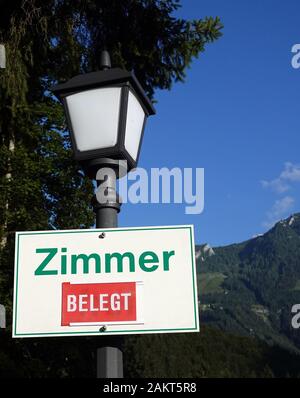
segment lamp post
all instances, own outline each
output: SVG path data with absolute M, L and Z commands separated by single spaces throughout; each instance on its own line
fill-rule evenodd
M 133 72 L 111 67 L 110 57 L 107 51 L 103 51 L 101 55 L 101 71 L 75 76 L 63 84 L 59 84 L 52 88 L 53 93 L 63 102 L 71 138 L 74 157 L 82 166 L 86 174 L 97 181 L 98 188 L 92 202 L 96 217 L 96 228 L 113 228 L 118 226 L 117 215 L 120 210 L 121 201 L 116 191 L 116 178 L 120 178 L 137 166 L 146 122 L 148 116 L 155 114 L 155 110 Z M 122 353 L 120 349 L 120 338 L 116 336 L 111 347 L 101 347 L 97 353 L 97 377 L 123 377 Z

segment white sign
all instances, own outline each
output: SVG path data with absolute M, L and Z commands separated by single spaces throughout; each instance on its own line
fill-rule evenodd
M 184 332 L 199 332 L 197 285 L 194 250 L 193 226 L 172 226 L 170 227 L 156 227 L 101 229 L 23 232 L 16 232 L 13 325 L 13 337 L 30 337 L 123 334 Z

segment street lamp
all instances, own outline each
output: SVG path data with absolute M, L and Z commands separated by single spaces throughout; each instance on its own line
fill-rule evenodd
M 75 76 L 65 83 L 56 86 L 51 89 L 63 102 L 71 135 L 72 145 L 75 159 L 81 162 L 85 170 L 90 174 L 97 166 L 97 160 L 105 158 L 127 161 L 129 171 L 137 166 L 146 120 L 149 115 L 153 115 L 155 111 L 151 103 L 133 72 L 129 72 L 118 68 L 110 69 L 110 60 L 108 52 L 102 52 L 101 62 L 103 70 L 86 74 Z
M 118 227 L 117 215 L 120 210 L 121 201 L 116 191 L 116 178 L 120 178 L 137 166 L 146 121 L 147 117 L 155 113 L 153 106 L 133 73 L 117 68 L 111 69 L 111 64 L 108 52 L 103 51 L 101 55 L 101 71 L 75 76 L 63 84 L 59 84 L 52 88 L 53 93 L 63 102 L 71 137 L 74 158 L 80 162 L 86 174 L 91 178 L 97 180 L 98 188 L 97 192 L 93 199 L 93 205 L 96 216 L 96 228 L 103 228 Z M 98 349 L 97 360 L 97 377 L 123 377 L 122 352 L 118 349 L 121 341 L 115 341 L 115 347 L 106 347 Z

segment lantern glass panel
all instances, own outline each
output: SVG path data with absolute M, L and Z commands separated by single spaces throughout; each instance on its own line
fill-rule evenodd
M 138 151 L 145 118 L 145 113 L 140 103 L 135 96 L 130 90 L 129 92 L 128 101 L 127 118 L 126 122 L 125 139 L 125 147 L 131 157 L 135 160 L 137 159 Z
M 121 87 L 108 87 L 93 89 L 73 94 L 66 97 L 66 101 L 69 115 L 71 122 L 75 140 L 78 151 L 85 151 L 112 147 L 116 145 L 118 137 L 118 131 L 120 107 L 121 91 Z

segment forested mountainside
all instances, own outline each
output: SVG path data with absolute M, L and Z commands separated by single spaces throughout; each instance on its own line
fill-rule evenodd
M 202 323 L 207 323 L 223 330 L 243 335 L 254 336 L 269 343 L 275 343 L 289 349 L 300 350 L 300 330 L 291 328 L 291 322 L 293 315 L 291 311 L 293 305 L 300 303 L 300 214 L 294 214 L 287 219 L 279 222 L 266 233 L 244 242 L 223 247 L 211 248 L 207 245 L 197 246 L 196 251 L 198 278 L 198 284 Z

